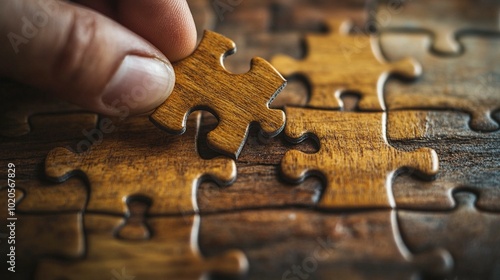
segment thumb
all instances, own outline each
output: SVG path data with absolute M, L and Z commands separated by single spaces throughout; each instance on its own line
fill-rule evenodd
M 158 50 L 145 40 L 120 25 L 96 12 L 74 4 L 51 0 L 3 0 L 0 4 L 0 76 L 10 78 L 39 88 L 49 93 L 87 109 L 108 115 L 124 114 L 117 109 L 126 106 L 128 112 L 135 114 L 149 111 L 160 105 L 171 94 L 175 81 L 174 71 L 168 59 Z

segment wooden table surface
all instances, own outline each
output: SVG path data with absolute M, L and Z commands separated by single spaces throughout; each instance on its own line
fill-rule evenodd
M 111 119 L 44 96 L 36 90 L 10 81 L 0 82 L 0 177 L 0 225 L 1 279 L 228 279 L 500 279 L 500 25 L 499 1 L 454 0 L 442 5 L 435 1 L 413 1 L 397 7 L 387 1 L 188 0 L 196 21 L 200 39 L 204 29 L 213 30 L 235 41 L 238 51 L 224 60 L 227 71 L 244 75 L 249 69 L 251 58 L 258 56 L 273 62 L 289 82 L 270 107 L 286 111 L 287 121 L 284 131 L 274 138 L 263 137 L 258 126 L 252 126 L 238 160 L 219 154 L 207 145 L 207 134 L 217 126 L 217 118 L 207 112 L 191 113 L 185 134 L 173 136 L 155 126 L 146 115 Z M 327 29 L 350 19 L 347 30 Z M 16 273 L 8 272 L 9 260 L 14 260 Z M 111 122 L 112 130 L 101 129 L 103 122 Z M 15 187 L 9 187 L 8 178 L 15 178 Z M 15 238 L 15 250 L 8 240 Z

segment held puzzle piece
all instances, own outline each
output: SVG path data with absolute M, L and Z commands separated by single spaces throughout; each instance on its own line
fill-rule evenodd
M 109 215 L 86 214 L 84 218 L 84 224 L 86 235 L 86 254 L 81 258 L 70 260 L 45 259 L 40 262 L 35 275 L 37 279 L 134 279 L 204 279 L 211 274 L 224 275 L 233 277 L 243 275 L 248 270 L 248 263 L 244 254 L 237 250 L 231 250 L 205 260 L 198 249 L 198 236 L 200 217 L 194 214 L 174 217 L 155 217 L 147 220 L 148 227 L 151 228 L 151 238 L 144 240 L 136 240 L 120 239 L 116 237 L 116 229 L 120 227 L 123 222 L 123 218 Z
M 398 218 L 401 230 L 404 235 L 405 242 L 412 251 L 418 253 L 436 246 L 441 246 L 453 255 L 455 264 L 452 274 L 448 275 L 446 279 L 498 279 L 498 274 L 500 254 L 500 214 L 480 211 L 474 205 L 476 197 L 473 193 L 461 191 L 454 194 L 458 206 L 452 212 L 430 212 L 398 211 Z
M 494 117 L 495 111 L 500 111 L 500 53 L 500 36 L 493 37 L 469 35 L 458 38 L 466 47 L 466 53 L 456 57 L 439 57 L 427 51 L 431 39 L 427 36 L 419 34 L 385 33 L 380 36 L 381 49 L 388 60 L 397 60 L 408 55 L 412 55 L 423 64 L 423 76 L 418 80 L 409 84 L 396 81 L 388 82 L 385 89 L 385 101 L 389 110 L 404 109 L 453 109 L 463 111 L 471 115 L 470 128 L 479 131 L 492 131 L 499 128 L 499 116 Z
M 314 137 L 319 143 L 319 151 L 313 154 L 309 154 L 294 150 L 288 151 L 284 156 L 281 163 L 281 170 L 285 177 L 295 182 L 300 182 L 310 175 L 319 175 L 324 179 L 325 187 L 318 204 L 319 208 L 372 208 L 377 207 L 392 208 L 396 206 L 392 190 L 392 179 L 397 172 L 405 168 L 429 177 L 435 175 L 438 170 L 438 159 L 434 149 L 424 148 L 409 152 L 395 149 L 388 142 L 386 136 L 386 113 L 356 113 L 287 107 L 285 110 L 287 115 L 286 136 L 293 142 L 298 143 L 309 137 Z M 403 127 L 406 125 L 401 123 L 398 125 Z
M 446 1 L 424 0 L 380 0 L 372 2 L 379 3 L 370 14 L 372 15 L 372 22 L 377 22 L 379 31 L 385 31 L 396 30 L 406 32 L 419 31 L 431 33 L 433 38 L 432 47 L 433 51 L 442 54 L 458 54 L 464 49 L 461 44 L 456 38 L 462 33 L 469 32 L 500 32 L 500 2 L 496 0 L 458 0 Z
M 64 148 L 56 148 L 49 153 L 45 162 L 46 174 L 50 179 L 60 182 L 74 175 L 81 175 L 87 180 L 90 190 L 86 210 L 110 213 L 124 213 L 124 202 L 128 196 L 141 195 L 152 199 L 150 214 L 165 214 L 190 213 L 197 212 L 196 192 L 200 180 L 210 178 L 221 184 L 228 184 L 236 178 L 236 167 L 233 160 L 226 158 L 217 158 L 210 160 L 204 160 L 198 155 L 196 147 L 196 137 L 200 114 L 196 113 L 187 121 L 188 133 L 181 136 L 168 135 L 159 130 L 144 117 L 129 118 L 126 122 L 116 128 L 115 132 L 108 134 L 101 143 L 94 144 L 89 151 L 81 153 L 74 153 Z
M 350 22 L 343 23 L 337 20 L 330 20 L 326 22 L 331 33 L 324 35 L 307 35 L 305 39 L 308 46 L 308 53 L 305 59 L 300 61 L 281 55 L 275 56 L 272 60 L 272 64 L 285 76 L 296 74 L 304 75 L 308 80 L 311 86 L 311 94 L 308 106 L 319 108 L 337 109 L 343 107 L 341 96 L 343 92 L 355 92 L 361 96 L 358 106 L 361 110 L 378 111 L 385 109 L 383 98 L 383 87 L 387 78 L 391 74 L 397 74 L 410 78 L 414 78 L 420 75 L 420 67 L 414 60 L 407 58 L 391 63 L 384 62 L 374 39 L 364 34 L 348 35 L 351 24 Z
M 269 105 L 285 85 L 285 80 L 268 62 L 261 58 L 252 59 L 250 71 L 244 74 L 233 74 L 228 72 L 222 64 L 222 58 L 235 52 L 236 48 L 233 42 L 222 35 L 206 30 L 204 36 L 196 51 L 185 59 L 173 64 L 176 75 L 176 84 L 171 95 L 151 116 L 151 120 L 162 129 L 175 134 L 182 134 L 186 129 L 186 119 L 192 111 L 201 109 L 210 111 L 218 118 L 219 122 L 218 126 L 208 134 L 207 140 L 210 147 L 227 155 L 237 158 L 245 142 L 250 124 L 259 123 L 263 133 L 269 137 L 275 136 L 281 132 L 285 123 L 285 116 L 283 110 L 269 109 Z

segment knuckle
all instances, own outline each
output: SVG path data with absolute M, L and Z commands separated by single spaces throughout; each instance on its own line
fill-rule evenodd
M 86 13 L 77 11 L 71 11 L 69 24 L 65 34 L 56 50 L 56 58 L 53 66 L 55 75 L 64 79 L 62 80 L 75 81 L 80 80 L 82 76 L 84 76 L 85 67 L 82 67 L 84 63 L 90 63 L 87 59 L 92 53 L 93 49 L 97 47 L 94 42 L 96 37 L 97 27 L 97 20 L 96 16 L 90 13 Z

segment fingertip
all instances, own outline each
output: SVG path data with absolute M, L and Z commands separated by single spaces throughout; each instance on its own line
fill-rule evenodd
M 192 53 L 196 47 L 197 35 L 195 24 L 189 6 L 185 0 L 142 1 L 130 0 L 122 0 L 119 5 L 119 22 L 150 42 L 155 46 L 171 61 L 177 61 L 186 57 Z
M 175 75 L 171 64 L 167 61 L 162 61 L 158 59 L 133 55 L 128 55 L 123 60 L 118 68 L 109 81 L 103 91 L 101 99 L 105 107 L 105 114 L 110 115 L 117 115 L 123 112 L 123 108 L 132 115 L 148 112 L 162 104 L 172 92 L 175 82 Z

